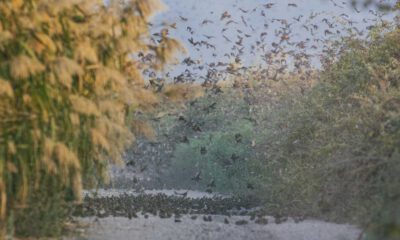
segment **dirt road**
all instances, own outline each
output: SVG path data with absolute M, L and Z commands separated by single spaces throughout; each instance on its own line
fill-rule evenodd
M 356 240 L 361 231 L 354 226 L 329 223 L 316 220 L 305 220 L 297 223 L 291 218 L 278 224 L 273 217 L 264 217 L 264 222 L 257 222 L 249 216 L 233 216 L 229 217 L 222 215 L 183 215 L 178 218 L 173 216 L 168 218 L 162 218 L 148 214 L 138 214 L 137 218 L 115 217 L 98 218 L 94 217 L 78 218 L 80 222 L 90 225 L 80 237 L 70 238 L 68 240 L 78 239 L 81 240 L 110 240 L 108 239 L 123 240 L 127 239 L 136 240 L 239 240 L 245 239 L 248 240 Z M 198 192 L 189 192 L 188 196 L 195 197 L 200 197 L 206 195 Z M 101 194 L 109 195 L 111 193 L 102 191 Z M 166 191 L 167 194 L 173 194 L 174 191 Z M 117 194 L 113 190 L 112 195 Z

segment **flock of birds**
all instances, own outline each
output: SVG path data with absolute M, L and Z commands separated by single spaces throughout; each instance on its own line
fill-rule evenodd
M 267 224 L 272 221 L 267 216 L 266 209 L 256 208 L 258 203 L 251 198 L 217 197 L 187 198 L 187 191 L 176 195 L 169 196 L 161 193 L 153 195 L 149 194 L 132 195 L 126 194 L 115 196 L 100 197 L 86 196 L 83 204 L 76 208 L 74 216 L 87 217 L 103 218 L 111 216 L 115 217 L 140 218 L 148 219 L 151 216 L 157 216 L 163 219 L 173 218 L 176 223 L 181 222 L 184 215 L 189 215 L 191 220 L 201 219 L 206 222 L 212 222 L 214 214 L 224 216 L 224 224 L 246 225 L 252 221 L 257 224 Z M 275 214 L 274 219 L 274 223 L 279 224 L 290 219 L 282 214 Z M 296 222 L 304 220 L 304 215 L 292 218 Z M 242 216 L 242 219 L 230 218 L 233 216 Z
M 155 44 L 160 41 L 163 34 L 169 34 L 174 31 L 184 32 L 188 36 L 186 42 L 196 54 L 183 60 L 179 67 L 182 71 L 172 76 L 171 72 L 165 72 L 161 78 L 157 73 L 148 69 L 143 73 L 149 78 L 149 85 L 158 91 L 162 91 L 165 81 L 172 81 L 176 83 L 201 82 L 203 86 L 210 87 L 217 93 L 221 92 L 216 83 L 232 76 L 244 77 L 256 74 L 262 79 L 268 79 L 278 81 L 279 77 L 289 72 L 309 77 L 319 64 L 325 64 L 333 60 L 341 49 L 334 46 L 334 42 L 344 36 L 350 36 L 356 38 L 368 38 L 367 32 L 379 24 L 384 25 L 389 23 L 385 20 L 388 14 L 374 9 L 361 10 L 345 1 L 329 0 L 330 4 L 337 9 L 338 15 L 327 12 L 312 12 L 308 14 L 300 13 L 296 16 L 288 18 L 269 18 L 270 13 L 277 7 L 278 3 L 266 2 L 254 8 L 248 9 L 235 5 L 235 11 L 224 11 L 220 13 L 210 12 L 210 17 L 204 18 L 196 25 L 186 16 L 178 15 L 177 22 L 170 24 L 163 24 L 163 33 L 153 33 L 152 40 Z M 146 219 L 151 214 L 164 218 L 175 216 L 175 222 L 180 222 L 181 214 L 191 214 L 193 220 L 201 213 L 204 221 L 212 221 L 210 214 L 220 214 L 228 216 L 232 213 L 231 209 L 251 208 L 245 201 L 239 201 L 233 198 L 223 199 L 189 199 L 186 192 L 178 193 L 174 196 L 157 195 L 121 196 L 117 197 L 87 198 L 80 210 L 79 215 L 104 217 L 111 215 L 116 216 L 137 217 L 140 211 Z M 265 213 L 261 212 L 247 212 L 256 223 L 266 224 Z M 202 132 L 201 126 L 180 116 L 178 120 L 183 122 L 195 131 Z M 209 26 L 220 27 L 219 31 L 214 34 L 206 34 L 202 32 Z M 207 184 L 206 192 L 211 193 L 216 186 L 215 179 L 211 179 Z M 155 58 L 150 54 L 140 54 L 140 59 L 144 62 L 151 62 Z M 190 179 L 196 183 L 204 180 L 200 170 Z M 360 14 L 368 10 L 368 17 L 358 19 L 353 16 Z M 263 20 L 260 26 L 255 26 L 252 19 L 256 17 Z M 298 3 L 288 3 L 287 8 L 299 8 Z M 205 61 L 192 56 L 210 55 Z M 249 63 L 248 59 L 262 59 L 257 64 Z M 241 135 L 236 135 L 235 139 L 239 144 L 242 140 Z M 207 154 L 207 148 L 201 147 L 200 154 Z M 353 6 L 353 14 L 349 14 L 347 10 L 349 6 Z M 247 224 L 246 220 L 236 222 L 237 225 Z M 253 184 L 247 184 L 248 189 L 254 189 Z M 285 218 L 277 217 L 277 222 Z M 225 218 L 225 223 L 229 223 L 229 218 Z M 238 158 L 232 155 L 232 161 Z M 212 105 L 208 108 L 213 109 L 216 105 Z M 188 141 L 187 136 L 183 141 Z
M 299 11 L 297 16 L 289 14 L 287 18 L 273 18 L 276 8 L 283 8 L 282 4 L 277 2 L 266 2 L 246 10 L 244 6 L 234 5 L 231 9 L 220 12 L 210 11 L 210 15 L 200 20 L 192 21 L 186 16 L 180 15 L 176 16 L 177 22 L 167 24 L 163 23 L 163 31 L 169 33 L 175 31 L 185 34 L 190 48 L 201 55 L 210 53 L 208 61 L 187 57 L 180 63 L 180 69 L 185 69 L 172 78 L 168 72 L 161 78 L 157 78 L 156 72 L 147 72 L 149 79 L 149 84 L 157 91 L 162 91 L 165 81 L 172 81 L 176 83 L 199 82 L 214 93 L 222 93 L 221 89 L 216 83 L 234 75 L 245 81 L 249 76 L 253 78 L 278 81 L 287 73 L 298 74 L 300 81 L 310 77 L 319 64 L 325 64 L 331 62 L 343 49 L 337 47 L 333 43 L 342 37 L 347 36 L 355 38 L 368 38 L 368 30 L 379 24 L 389 24 L 386 20 L 390 14 L 373 8 L 359 9 L 356 4 L 352 4 L 347 1 L 331 0 L 325 4 L 330 4 L 336 9 L 332 12 L 322 11 Z M 183 116 L 179 116 L 177 119 L 195 132 L 202 132 L 202 125 Z M 263 60 L 257 65 L 245 65 L 249 57 Z M 288 9 L 300 8 L 301 1 L 286 4 Z M 190 179 L 196 182 L 203 181 L 200 170 Z M 206 188 L 206 192 L 212 192 L 216 182 L 212 178 Z M 154 33 L 151 40 L 157 43 L 160 39 L 161 33 Z M 203 110 L 208 113 L 215 108 L 215 102 Z M 207 149 L 203 146 L 200 150 L 201 155 L 207 154 Z M 237 160 L 238 156 L 232 155 L 228 163 Z M 206 28 L 212 28 L 213 34 L 205 34 Z M 147 61 L 151 61 L 151 55 L 142 56 Z M 189 142 L 188 138 L 184 136 L 182 142 Z M 248 183 L 248 189 L 255 189 L 252 185 Z M 254 22 L 255 18 L 262 21 Z
M 297 16 L 287 18 L 271 18 L 276 8 L 282 7 L 280 3 L 266 2 L 251 9 L 246 9 L 242 6 L 234 5 L 234 9 L 220 13 L 210 11 L 210 16 L 203 19 L 198 23 L 191 21 L 189 17 L 180 15 L 176 17 L 177 22 L 170 24 L 163 23 L 163 31 L 174 32 L 186 36 L 192 57 L 188 57 L 183 60 L 178 68 L 182 71 L 172 77 L 168 71 L 160 78 L 155 72 L 149 71 L 145 72 L 151 80 L 151 84 L 160 87 L 165 80 L 172 79 L 176 82 L 197 82 L 201 80 L 207 86 L 227 78 L 232 74 L 242 76 L 247 71 L 257 71 L 269 79 L 278 80 L 280 75 L 288 71 L 306 73 L 314 68 L 313 65 L 318 65 L 337 54 L 337 50 L 332 46 L 332 42 L 345 35 L 360 38 L 365 38 L 368 30 L 378 23 L 385 23 L 384 18 L 387 14 L 372 8 L 362 10 L 346 1 L 329 0 L 326 4 L 330 4 L 337 9 L 333 12 L 322 11 L 318 12 L 311 11 L 308 15 L 301 10 Z M 160 39 L 161 33 L 154 33 L 151 40 L 157 43 Z M 288 8 L 299 8 L 299 3 L 287 3 Z M 249 63 L 249 59 L 261 59 L 257 64 Z M 213 34 L 205 34 L 208 28 L 212 29 Z M 354 8 L 350 14 L 349 7 Z M 149 61 L 150 56 L 144 56 Z M 196 58 L 192 56 L 201 56 Z

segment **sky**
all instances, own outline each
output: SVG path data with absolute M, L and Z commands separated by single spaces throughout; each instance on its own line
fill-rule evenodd
M 161 23 L 176 24 L 176 28 L 170 28 L 170 36 L 176 38 L 182 42 L 188 51 L 186 56 L 202 64 L 221 62 L 227 63 L 232 62 L 240 48 L 241 54 L 241 61 L 243 65 L 256 65 L 262 63 L 263 56 L 274 48 L 272 43 L 279 43 L 287 49 L 300 50 L 297 44 L 303 41 L 307 52 L 317 55 L 321 53 L 324 45 L 324 40 L 337 38 L 349 33 L 344 28 L 353 28 L 353 33 L 364 31 L 362 38 L 367 36 L 365 29 L 377 22 L 376 10 L 373 6 L 366 10 L 360 6 L 353 8 L 348 0 L 205 0 L 163 0 L 169 10 L 156 16 L 153 21 L 154 25 L 153 32 L 159 31 Z M 187 69 L 193 71 L 194 67 L 181 64 L 168 69 L 174 77 Z M 204 44 L 193 46 L 188 39 L 192 39 L 194 43 L 204 41 L 211 45 Z M 290 30 L 283 30 L 284 24 L 280 20 L 284 19 L 290 26 Z M 281 36 L 286 32 L 289 37 L 288 41 L 281 41 Z M 242 36 L 241 46 L 236 45 L 239 40 L 238 36 Z M 383 16 L 383 19 L 390 19 L 394 15 Z M 395 0 L 383 1 L 393 5 Z M 266 8 L 268 3 L 274 3 L 272 7 Z M 226 11 L 226 18 L 221 20 L 222 15 Z M 197 71 L 204 75 L 205 70 Z M 229 20 L 235 21 L 227 24 Z M 318 65 L 318 61 L 313 63 Z

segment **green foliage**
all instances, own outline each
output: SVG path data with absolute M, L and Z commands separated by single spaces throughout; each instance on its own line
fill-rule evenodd
M 400 33 L 398 29 L 382 35 L 371 42 L 359 43 L 342 54 L 337 62 L 322 73 L 322 81 L 305 95 L 294 102 L 280 102 L 268 114 L 268 123 L 264 132 L 266 140 L 263 144 L 267 149 L 264 186 L 267 205 L 276 206 L 291 213 L 306 214 L 338 220 L 350 220 L 365 224 L 378 237 L 373 239 L 398 238 L 398 219 L 400 179 L 399 175 L 400 155 L 400 91 L 399 87 L 400 51 Z
M 232 126 L 221 131 L 217 131 L 207 132 L 194 139 L 189 139 L 189 144 L 183 143 L 177 144 L 172 161 L 171 166 L 174 170 L 174 173 L 181 178 L 176 181 L 186 183 L 190 185 L 190 180 L 197 172 L 201 172 L 204 180 L 200 182 L 199 187 L 205 188 L 207 184 L 214 178 L 217 192 L 232 193 L 242 193 L 247 189 L 246 185 L 251 179 L 253 169 L 250 165 L 252 155 L 251 151 L 250 140 L 253 134 L 252 127 L 248 122 L 239 121 Z M 235 135 L 241 135 L 241 141 L 239 144 L 235 139 Z

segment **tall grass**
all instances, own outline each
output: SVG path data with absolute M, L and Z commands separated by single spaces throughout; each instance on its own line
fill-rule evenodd
M 149 18 L 157 11 L 163 10 L 164 6 L 159 0 L 134 0 L 123 3 L 119 1 L 109 1 L 107 6 L 104 1 L 90 0 L 59 1 L 37 0 L 1 0 L 0 5 L 0 202 L 0 237 L 5 235 L 7 221 L 10 230 L 15 226 L 17 231 L 29 231 L 22 218 L 26 209 L 35 209 L 43 215 L 50 208 L 36 209 L 47 205 L 52 201 L 80 201 L 83 186 L 92 186 L 107 179 L 106 169 L 109 162 L 121 163 L 121 154 L 125 146 L 135 138 L 127 118 L 128 112 L 135 110 L 148 110 L 160 101 L 153 91 L 144 88 L 141 70 L 145 68 L 160 69 L 174 59 L 174 53 L 184 50 L 176 40 L 168 38 L 167 34 L 163 34 L 158 45 L 154 45 L 150 40 L 148 25 Z M 154 60 L 151 66 L 134 59 L 133 54 L 148 53 L 154 55 Z M 41 197 L 40 192 L 48 193 Z M 53 219 L 47 223 L 58 221 Z

